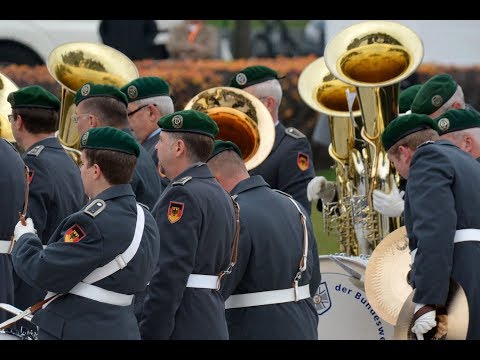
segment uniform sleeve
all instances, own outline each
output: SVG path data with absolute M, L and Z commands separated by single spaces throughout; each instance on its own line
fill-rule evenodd
M 101 235 L 92 218 L 85 214 L 75 214 L 63 221 L 52 236 L 51 241 L 44 250 L 38 236 L 31 234 L 25 234 L 20 237 L 12 252 L 12 261 L 16 272 L 24 281 L 31 285 L 47 291 L 58 293 L 66 293 L 95 269 L 102 265 L 100 262 L 103 257 L 103 243 Z
M 417 242 L 417 251 L 413 266 L 414 280 L 416 291 L 413 301 L 417 303 L 443 305 L 447 298 L 449 287 L 449 282 L 453 261 L 454 238 L 457 220 L 454 195 L 451 188 L 454 178 L 454 170 L 448 159 L 432 146 L 427 145 L 418 149 L 410 169 L 407 186 L 407 191 L 411 217 L 405 220 L 412 224 L 412 233 Z
M 240 224 L 241 224 L 239 241 L 238 246 L 238 252 L 237 261 L 231 273 L 227 275 L 223 278 L 220 291 L 222 295 L 225 300 L 234 293 L 242 279 L 246 270 L 250 257 L 252 245 L 252 241 L 248 226 L 242 218 L 240 218 Z M 241 215 L 241 209 L 240 212 Z
M 296 139 L 293 145 L 285 155 L 283 161 L 280 162 L 278 178 L 278 189 L 291 195 L 296 200 L 301 203 L 303 207 L 307 210 L 309 217 L 311 213 L 311 205 L 307 197 L 307 187 L 309 182 L 315 176 L 313 164 L 312 152 L 311 147 L 307 139 L 301 139 Z M 306 170 L 302 170 L 300 165 L 307 156 L 308 160 L 308 167 Z
M 202 226 L 201 210 L 195 199 L 188 191 L 186 186 L 175 186 L 159 200 L 158 207 L 154 209 L 153 214 L 158 226 L 162 244 L 158 264 L 149 286 L 140 327 L 142 339 L 169 339 L 175 327 L 175 316 L 182 300 L 188 279 L 194 268 L 196 252 L 198 244 L 198 235 Z
M 39 237 L 46 245 L 48 239 L 43 239 L 43 235 L 47 222 L 49 209 L 51 208 L 50 199 L 53 199 L 53 185 L 51 181 L 52 176 L 48 171 L 47 167 L 43 165 L 41 159 L 27 155 L 24 160 L 30 171 L 30 178 L 27 216 L 32 218 Z
M 318 287 L 320 286 L 321 278 L 320 268 L 319 261 L 319 256 L 316 238 L 314 234 L 312 222 L 307 218 L 309 238 L 309 256 L 310 260 L 307 264 L 311 267 L 312 273 L 311 278 L 309 282 L 309 287 L 311 296 L 313 297 L 317 291 Z

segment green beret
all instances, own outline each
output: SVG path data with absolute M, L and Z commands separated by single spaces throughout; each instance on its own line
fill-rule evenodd
M 231 87 L 242 89 L 252 85 L 260 83 L 269 80 L 276 79 L 280 79 L 284 77 L 279 77 L 277 72 L 265 66 L 250 66 L 242 70 L 234 75 L 231 79 L 229 85 Z
M 216 140 L 215 139 L 215 143 L 213 151 L 209 159 L 210 160 L 211 159 L 222 152 L 227 150 L 231 150 L 237 153 L 240 157 L 241 158 L 243 158 L 241 151 L 236 144 L 230 141 Z
M 383 132 L 381 137 L 384 148 L 387 151 L 397 142 L 408 135 L 423 130 L 431 128 L 438 132 L 437 123 L 427 115 L 423 114 L 410 113 L 410 114 L 401 115 L 390 122 Z
M 452 132 L 471 128 L 475 128 L 480 127 L 480 115 L 478 112 L 469 110 L 461 109 L 450 109 L 437 118 L 435 120 L 439 128 L 439 134 L 441 135 Z
M 99 127 L 90 129 L 82 135 L 80 143 L 81 149 L 85 148 L 94 149 L 101 149 L 115 151 L 124 153 L 134 155 L 138 158 L 140 151 L 139 146 L 136 141 L 132 136 L 121 130 L 111 127 Z
M 434 76 L 424 83 L 413 100 L 411 107 L 411 111 L 414 113 L 431 115 L 443 105 L 453 96 L 457 88 L 457 83 L 449 74 L 440 74 Z
M 183 132 L 196 133 L 209 136 L 214 139 L 219 130 L 218 126 L 212 118 L 208 115 L 206 113 L 195 110 L 182 110 L 162 117 L 158 122 L 158 126 L 164 131 L 169 132 Z
M 120 90 L 127 96 L 128 102 L 132 102 L 146 98 L 154 97 L 159 96 L 170 96 L 170 91 L 169 84 L 161 78 L 157 77 L 142 77 L 134 80 L 123 86 Z
M 28 107 L 50 109 L 57 111 L 59 110 L 61 104 L 58 98 L 54 95 L 45 89 L 41 87 L 36 85 L 32 85 L 23 88 L 9 94 L 7 100 L 11 105 L 12 108 L 23 108 Z
M 412 103 L 416 95 L 422 86 L 421 84 L 417 84 L 409 87 L 401 92 L 399 96 L 399 113 L 403 114 L 412 108 L 411 107 Z
M 120 89 L 115 86 L 107 84 L 102 84 L 86 83 L 77 91 L 74 100 L 76 106 L 82 101 L 89 98 L 96 97 L 110 97 L 114 98 L 128 106 L 128 100 L 126 96 Z

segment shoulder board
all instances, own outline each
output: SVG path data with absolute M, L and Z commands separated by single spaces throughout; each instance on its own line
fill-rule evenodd
M 275 191 L 276 191 L 276 192 L 286 196 L 290 198 L 294 198 L 289 194 L 277 189 L 271 189 Z
M 300 131 L 297 129 L 293 127 L 289 127 L 285 129 L 285 133 L 290 136 L 296 139 L 305 138 L 306 138 L 306 135 L 305 135 Z
M 3 138 L 0 138 L 3 140 L 13 148 L 18 154 L 19 151 L 18 150 L 13 143 Z
M 172 185 L 173 186 L 181 185 L 183 186 L 189 181 L 192 179 L 192 176 L 185 176 L 187 177 L 180 178 L 180 179 L 173 182 Z
M 137 204 L 143 207 L 147 210 L 150 210 L 150 208 L 146 205 L 142 203 L 138 202 L 137 203 Z
M 434 144 L 435 142 L 430 140 L 428 141 L 426 141 L 421 144 L 417 146 L 417 149 L 421 147 L 425 146 L 429 144 Z
M 43 151 L 44 147 L 44 145 L 37 145 L 29 151 L 28 150 L 27 155 L 36 156 L 37 158 L 42 151 Z
M 84 209 L 84 213 L 85 213 L 93 218 L 94 218 L 98 215 L 106 208 L 106 204 L 103 200 L 99 199 L 95 199 Z

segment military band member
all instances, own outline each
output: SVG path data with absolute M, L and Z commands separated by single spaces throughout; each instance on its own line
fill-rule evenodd
M 477 188 L 480 181 L 480 168 L 474 158 L 446 140 L 439 139 L 437 123 L 427 115 L 411 113 L 397 118 L 387 126 L 382 135 L 382 142 L 388 156 L 401 176 L 408 179 L 405 196 L 405 223 L 413 260 L 410 276 L 411 285 L 416 289 L 413 299 L 416 305 L 412 331 L 420 339 L 439 322 L 436 337 L 443 335 L 438 329 L 448 327 L 448 318 L 435 316 L 445 307 L 449 290 L 449 284 L 451 277 L 462 286 L 467 298 L 469 307 L 469 319 L 467 339 L 480 339 L 480 264 L 478 260 L 480 253 L 480 239 L 478 235 L 480 227 L 480 193 Z
M 27 216 L 32 218 L 36 225 L 37 234 L 41 241 L 45 245 L 64 218 L 72 213 L 77 211 L 84 205 L 86 200 L 78 166 L 63 148 L 55 133 L 60 102 L 56 96 L 39 86 L 34 85 L 25 87 L 9 94 L 7 99 L 12 108 L 12 131 L 18 145 L 25 150 L 23 157 L 25 163 L 29 169 L 29 198 Z M 43 299 L 46 292 L 25 282 L 15 275 L 15 306 L 23 310 Z M 21 322 L 22 326 L 30 327 L 28 322 Z
M 76 106 L 74 118 L 80 135 L 89 129 L 97 127 L 110 126 L 121 130 L 132 136 L 128 122 L 128 114 L 127 110 L 128 102 L 127 97 L 116 86 L 87 83 L 80 88 L 77 92 L 74 99 Z M 159 176 L 155 164 L 144 148 L 140 146 L 140 153 L 132 180 L 131 185 L 136 196 L 137 201 L 148 206 L 151 209 L 160 195 L 161 187 Z
M 470 154 L 480 163 L 480 114 L 475 111 L 463 109 L 451 109 L 444 113 L 435 120 L 439 128 L 440 137 L 450 141 L 464 151 Z
M 44 308 L 35 313 L 32 322 L 39 326 L 38 339 L 49 339 L 141 339 L 132 303 L 134 295 L 144 290 L 154 271 L 158 257 L 160 243 L 157 226 L 150 212 L 135 201 L 135 196 L 129 184 L 141 149 L 133 137 L 120 130 L 109 127 L 99 127 L 85 132 L 81 137 L 82 163 L 80 170 L 86 194 L 92 199 L 85 207 L 65 219 L 50 238 L 49 245 L 43 250 L 41 240 L 34 233 L 34 222 L 29 218 L 25 227 L 19 221 L 15 228 L 16 243 L 12 255 L 13 267 L 25 281 L 49 292 L 47 299 L 54 294 L 64 294 L 46 304 Z
M 19 219 L 19 213 L 23 211 L 26 188 L 26 177 L 24 163 L 20 155 L 16 149 L 11 143 L 0 137 L 0 168 L 2 172 L 0 176 L 0 247 L 0 303 L 14 304 L 14 288 L 13 269 L 9 254 L 13 248 L 13 236 L 15 225 Z M 4 311 L 0 311 L 0 323 L 6 320 L 12 316 Z
M 250 176 L 244 164 L 240 150 L 233 142 L 217 140 L 212 156 L 207 163 L 213 174 L 225 190 L 229 192 L 240 205 L 240 237 L 238 249 L 238 259 L 231 274 L 226 277 L 221 288 L 221 292 L 226 300 L 226 314 L 230 338 L 234 340 L 318 340 L 318 315 L 312 299 L 320 284 L 320 273 L 318 252 L 312 224 L 303 207 L 289 195 L 271 188 L 260 175 Z M 308 236 L 308 243 L 304 242 L 304 236 Z M 305 223 L 301 222 L 301 217 L 305 218 Z M 294 298 L 297 290 L 298 297 Z
M 162 117 L 157 124 L 162 129 L 156 146 L 161 170 L 171 181 L 152 211 L 157 223 L 161 240 L 161 249 L 157 268 L 149 285 L 140 326 L 142 339 L 228 339 L 224 300 L 217 288 L 221 283 L 218 275 L 229 267 L 232 245 L 234 237 L 236 216 L 232 199 L 222 188 L 215 179 L 205 162 L 211 154 L 214 146 L 214 138 L 218 131 L 218 126 L 207 114 L 194 110 L 184 110 Z
M 289 194 L 301 204 L 310 216 L 311 212 L 311 205 L 307 197 L 307 186 L 309 182 L 315 175 L 311 146 L 306 136 L 295 128 L 291 127 L 286 128 L 279 120 L 279 110 L 282 98 L 282 90 L 277 72 L 265 66 L 250 66 L 237 73 L 231 78 L 229 86 L 241 89 L 257 97 L 269 110 L 275 125 L 275 140 L 270 155 L 257 167 L 250 171 L 250 175 L 261 175 L 271 187 Z

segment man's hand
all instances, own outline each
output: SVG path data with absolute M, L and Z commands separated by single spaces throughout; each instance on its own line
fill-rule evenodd
M 435 308 L 429 305 L 421 304 L 416 304 L 415 308 L 414 319 L 416 319 L 413 326 L 411 330 L 416 336 L 418 340 L 424 340 L 424 334 L 429 331 L 437 325 L 436 319 L 436 312 Z
M 30 233 L 36 234 L 36 231 L 34 227 L 33 221 L 31 218 L 27 218 L 26 221 L 26 226 L 22 225 L 21 221 L 18 222 L 15 227 L 14 232 L 14 237 L 17 241 L 23 234 Z
M 310 181 L 307 186 L 307 197 L 309 201 L 312 201 L 320 199 L 325 203 L 329 203 L 333 200 L 335 196 L 336 188 L 335 183 L 331 181 L 328 181 L 325 177 L 321 176 L 317 176 Z
M 377 189 L 373 191 L 373 205 L 374 209 L 383 215 L 390 217 L 396 217 L 401 216 L 404 210 L 404 201 L 403 199 L 404 191 L 399 192 L 398 188 L 394 179 L 393 175 L 391 175 L 390 180 L 391 190 L 389 194 L 387 194 L 382 191 Z

